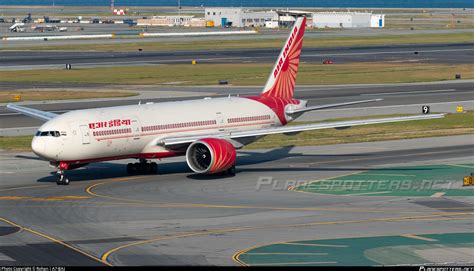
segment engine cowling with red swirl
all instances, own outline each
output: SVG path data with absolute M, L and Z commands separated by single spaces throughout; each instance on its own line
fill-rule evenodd
M 186 158 L 188 165 L 194 172 L 202 174 L 213 174 L 225 171 L 229 169 L 235 165 L 236 155 L 236 150 L 232 144 L 226 140 L 214 138 L 202 138 L 190 144 L 186 152 Z

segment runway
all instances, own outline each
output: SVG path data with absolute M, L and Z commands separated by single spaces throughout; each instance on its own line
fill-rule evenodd
M 280 49 L 229 49 L 206 51 L 202 50 L 190 51 L 152 52 L 138 51 L 138 46 L 136 52 L 69 52 L 43 51 L 39 52 L 31 51 L 2 52 L 0 59 L 0 70 L 8 70 L 64 68 L 65 64 L 70 64 L 76 68 L 110 66 L 173 64 L 184 64 L 196 60 L 200 63 L 259 63 L 266 62 L 273 63 Z M 417 63 L 428 63 L 469 64 L 474 62 L 474 43 L 467 43 L 463 44 L 435 44 L 399 45 L 364 47 L 314 48 L 304 48 L 302 53 L 301 62 L 320 63 L 329 58 L 338 63 L 377 62 L 383 61 L 387 62 L 404 63 L 410 62 Z
M 205 177 L 192 174 L 181 157 L 160 162 L 158 176 L 129 176 L 125 174 L 124 161 L 93 164 L 81 169 L 70 172 L 71 186 L 56 186 L 46 162 L 33 159 L 31 153 L 0 153 L 0 218 L 0 265 L 28 265 L 41 264 L 90 265 L 240 265 L 234 255 L 251 247 L 293 240 L 311 240 L 394 235 L 409 236 L 424 234 L 472 232 L 473 196 L 433 197 L 376 196 L 372 195 L 349 196 L 301 193 L 288 190 L 294 183 L 319 180 L 377 168 L 423 165 L 429 169 L 433 165 L 446 164 L 471 167 L 474 136 L 461 136 L 310 147 L 300 147 L 240 152 L 237 164 L 239 173 L 234 177 Z M 462 176 L 451 176 L 447 179 L 453 189 L 461 189 Z M 27 255 L 41 255 L 37 259 Z
M 301 86 L 296 88 L 295 98 L 308 100 L 308 105 L 317 105 L 369 99 L 384 98 L 381 102 L 344 107 L 343 110 L 352 108 L 352 111 L 341 111 L 337 114 L 333 111 L 323 110 L 302 115 L 301 119 L 307 121 L 338 117 L 370 115 L 377 115 L 403 113 L 419 113 L 422 105 L 433 105 L 433 112 L 455 112 L 456 106 L 461 105 L 465 106 L 466 110 L 471 109 L 474 91 L 471 80 L 464 81 L 454 81 L 430 83 L 400 84 L 362 85 L 316 86 Z M 110 106 L 128 105 L 149 102 L 159 102 L 192 99 L 207 97 L 216 97 L 232 95 L 251 95 L 260 93 L 262 87 L 188 87 L 141 86 L 133 88 L 142 94 L 136 97 L 102 100 L 39 102 L 26 102 L 26 106 L 56 113 L 62 113 L 72 110 Z M 25 130 L 25 134 L 31 134 L 34 129 L 42 124 L 41 121 L 8 111 L 3 104 L 0 108 L 0 129 L 24 127 L 34 127 L 29 130 Z M 76 88 L 86 89 L 124 89 L 128 86 L 80 85 Z M 26 84 L 17 84 L 1 83 L 0 89 L 32 89 L 32 85 Z M 34 85 L 35 88 L 62 89 L 74 90 L 74 87 L 58 84 L 60 85 Z M 161 96 L 162 92 L 173 93 L 166 97 Z
M 207 41 L 210 36 L 195 37 L 187 36 L 183 37 L 149 38 L 142 38 L 137 35 L 145 29 L 141 28 L 131 28 L 126 25 L 120 24 L 93 24 L 87 25 L 84 30 L 76 31 L 78 25 L 72 24 L 64 24 L 69 28 L 67 32 L 54 33 L 54 35 L 89 34 L 107 34 L 114 33 L 118 34 L 122 38 L 106 39 L 91 39 L 75 40 L 73 44 L 86 46 L 90 45 L 101 44 L 138 43 L 152 43 L 163 42 L 167 43 L 180 42 L 194 42 Z M 417 29 L 413 30 L 407 29 L 392 29 L 388 28 L 375 30 L 370 28 L 346 28 L 348 29 L 318 30 L 307 30 L 304 36 L 314 39 L 323 39 L 337 37 L 359 37 L 363 36 L 370 37 L 383 35 L 387 36 L 394 35 L 413 35 L 436 34 L 468 33 L 472 33 L 474 29 Z M 245 40 L 264 40 L 273 39 L 284 40 L 288 35 L 289 29 L 282 29 L 278 30 L 270 29 L 261 29 L 258 35 L 220 36 L 215 36 L 211 38 L 217 42 L 224 41 L 232 41 L 239 42 Z M 17 50 L 28 49 L 36 47 L 71 45 L 71 40 L 25 41 L 6 41 L 0 40 L 0 44 L 7 50 Z M 159 33 L 205 31 L 230 31 L 233 29 L 225 29 L 211 28 L 207 29 L 195 28 L 168 28 L 158 27 L 148 32 Z M 24 33 L 9 33 L 8 36 L 33 36 L 50 35 L 53 33 L 22 32 Z M 0 30 L 8 31 L 6 27 L 2 28 L 0 25 Z

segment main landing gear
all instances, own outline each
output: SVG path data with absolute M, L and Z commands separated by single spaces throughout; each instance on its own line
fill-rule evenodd
M 70 181 L 69 180 L 65 175 L 64 170 L 59 169 L 57 172 L 58 177 L 56 182 L 58 186 L 59 185 L 69 185 Z
M 139 163 L 131 163 L 127 164 L 127 173 L 130 174 L 156 174 L 158 170 L 157 165 L 158 164 L 154 162 L 148 163 L 147 160 L 142 159 L 141 158 Z

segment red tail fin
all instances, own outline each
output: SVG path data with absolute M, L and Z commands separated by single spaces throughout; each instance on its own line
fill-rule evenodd
M 268 79 L 261 95 L 266 96 L 285 98 L 289 98 L 293 97 L 294 90 L 302 46 L 306 22 L 306 17 L 298 17 L 292 30 L 284 46 L 281 51 L 279 56 Z

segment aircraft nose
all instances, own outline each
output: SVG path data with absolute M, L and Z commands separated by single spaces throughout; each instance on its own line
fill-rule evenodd
M 45 157 L 45 155 L 46 143 L 41 139 L 37 137 L 34 137 L 31 145 L 33 152 L 37 155 L 41 157 Z

